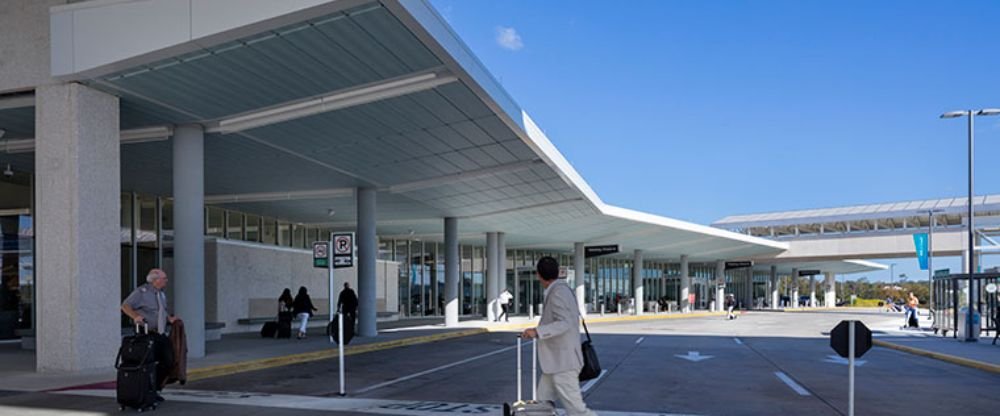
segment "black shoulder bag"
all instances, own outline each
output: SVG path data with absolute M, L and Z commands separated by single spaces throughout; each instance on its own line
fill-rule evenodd
M 583 366 L 579 375 L 579 381 L 585 381 L 593 379 L 597 377 L 601 374 L 601 369 L 598 357 L 596 352 L 592 345 L 592 341 L 584 319 L 581 316 L 581 322 L 582 322 L 587 336 L 587 340 L 581 343 L 581 350 L 583 357 Z

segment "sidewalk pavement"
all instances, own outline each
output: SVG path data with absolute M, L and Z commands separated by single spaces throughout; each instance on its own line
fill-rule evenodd
M 309 327 L 309 337 L 305 339 L 261 339 L 257 332 L 226 334 L 218 341 L 209 342 L 206 347 L 206 357 L 188 360 L 188 380 L 195 380 L 337 357 L 337 349 L 325 334 L 325 327 Z M 465 318 L 453 327 L 444 328 L 443 317 L 411 318 L 378 323 L 379 335 L 373 338 L 355 337 L 345 349 L 345 355 L 350 355 L 485 333 L 503 331 L 513 332 L 536 325 L 538 317 L 512 316 L 508 322 L 490 322 L 481 318 Z M 112 356 L 108 357 L 108 366 L 102 369 L 68 373 L 37 373 L 34 368 L 34 352 L 21 350 L 12 345 L 0 345 L 0 391 L 41 391 L 60 390 L 85 386 L 110 386 L 116 378 Z M 647 314 L 638 316 L 610 314 L 602 317 L 592 313 L 587 319 L 587 323 L 618 322 L 657 319 L 690 318 L 719 315 L 711 312 L 697 312 L 688 314 L 674 313 Z
M 873 332 L 873 344 L 879 346 L 939 360 L 951 363 L 994 373 L 1000 374 L 1000 345 L 992 345 L 992 336 L 981 335 L 979 342 L 963 342 L 950 336 L 935 335 L 929 327 L 930 321 L 922 318 L 919 323 L 926 326 L 919 329 L 902 329 L 898 326 L 871 328 Z M 902 323 L 902 313 L 900 313 L 900 323 Z

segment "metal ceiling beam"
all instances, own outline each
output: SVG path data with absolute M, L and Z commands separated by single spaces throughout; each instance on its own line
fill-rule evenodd
M 332 188 L 324 189 L 299 191 L 279 192 L 249 193 L 241 194 L 207 195 L 203 198 L 206 204 L 219 204 L 234 203 L 257 202 L 282 201 L 309 200 L 353 197 L 355 188 Z
M 518 162 L 474 170 L 438 177 L 405 183 L 389 186 L 388 188 L 382 189 L 392 193 L 406 193 L 431 188 L 438 187 L 485 177 L 494 176 L 499 174 L 516 172 L 530 169 L 534 167 L 545 165 L 541 159 L 534 159 L 534 160 Z
M 305 99 L 288 102 L 267 108 L 244 113 L 207 124 L 206 133 L 217 133 L 228 134 L 347 108 L 424 91 L 457 81 L 457 77 L 445 70 L 439 68 L 434 70 L 425 71 L 331 92 Z
M 124 130 L 120 131 L 120 140 L 121 144 L 131 144 L 167 140 L 173 135 L 173 128 L 169 126 L 156 126 L 143 128 Z M 35 138 L 28 138 L 24 139 L 18 139 L 0 140 L 0 149 L 8 153 L 26 153 L 35 151 Z

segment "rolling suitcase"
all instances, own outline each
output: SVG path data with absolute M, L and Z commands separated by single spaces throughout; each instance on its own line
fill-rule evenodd
M 276 335 L 278 327 L 278 322 L 276 321 L 265 322 L 262 327 L 260 333 L 263 338 L 274 338 Z
M 554 402 L 547 400 L 541 401 L 537 400 L 537 341 L 532 343 L 532 400 L 522 400 L 522 341 L 519 335 L 517 341 L 517 401 L 513 403 L 504 403 L 503 408 L 503 416 L 548 416 L 557 415 Z
M 277 329 L 277 335 L 276 333 L 277 338 L 291 338 L 291 321 L 279 321 L 276 323 Z
M 280 311 L 279 309 L 276 331 L 277 338 L 291 338 L 291 326 L 294 315 L 291 311 Z
M 136 324 L 136 334 L 124 338 L 115 361 L 115 367 L 117 371 L 116 397 L 121 409 L 132 408 L 140 412 L 147 410 L 155 410 L 157 404 L 156 381 L 156 341 L 153 334 L 148 333 L 148 326 L 144 326 L 142 333 Z

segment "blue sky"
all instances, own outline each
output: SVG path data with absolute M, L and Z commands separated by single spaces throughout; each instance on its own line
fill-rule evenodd
M 541 1 L 431 0 L 434 6 L 596 191 L 608 203 L 704 224 L 728 215 L 966 195 L 966 122 L 937 119 L 940 113 L 954 109 L 1000 107 L 1000 1 L 968 1 L 957 3 L 921 1 L 841 2 L 787 1 L 633 1 Z M 1000 116 L 976 119 L 977 194 L 1000 192 Z

